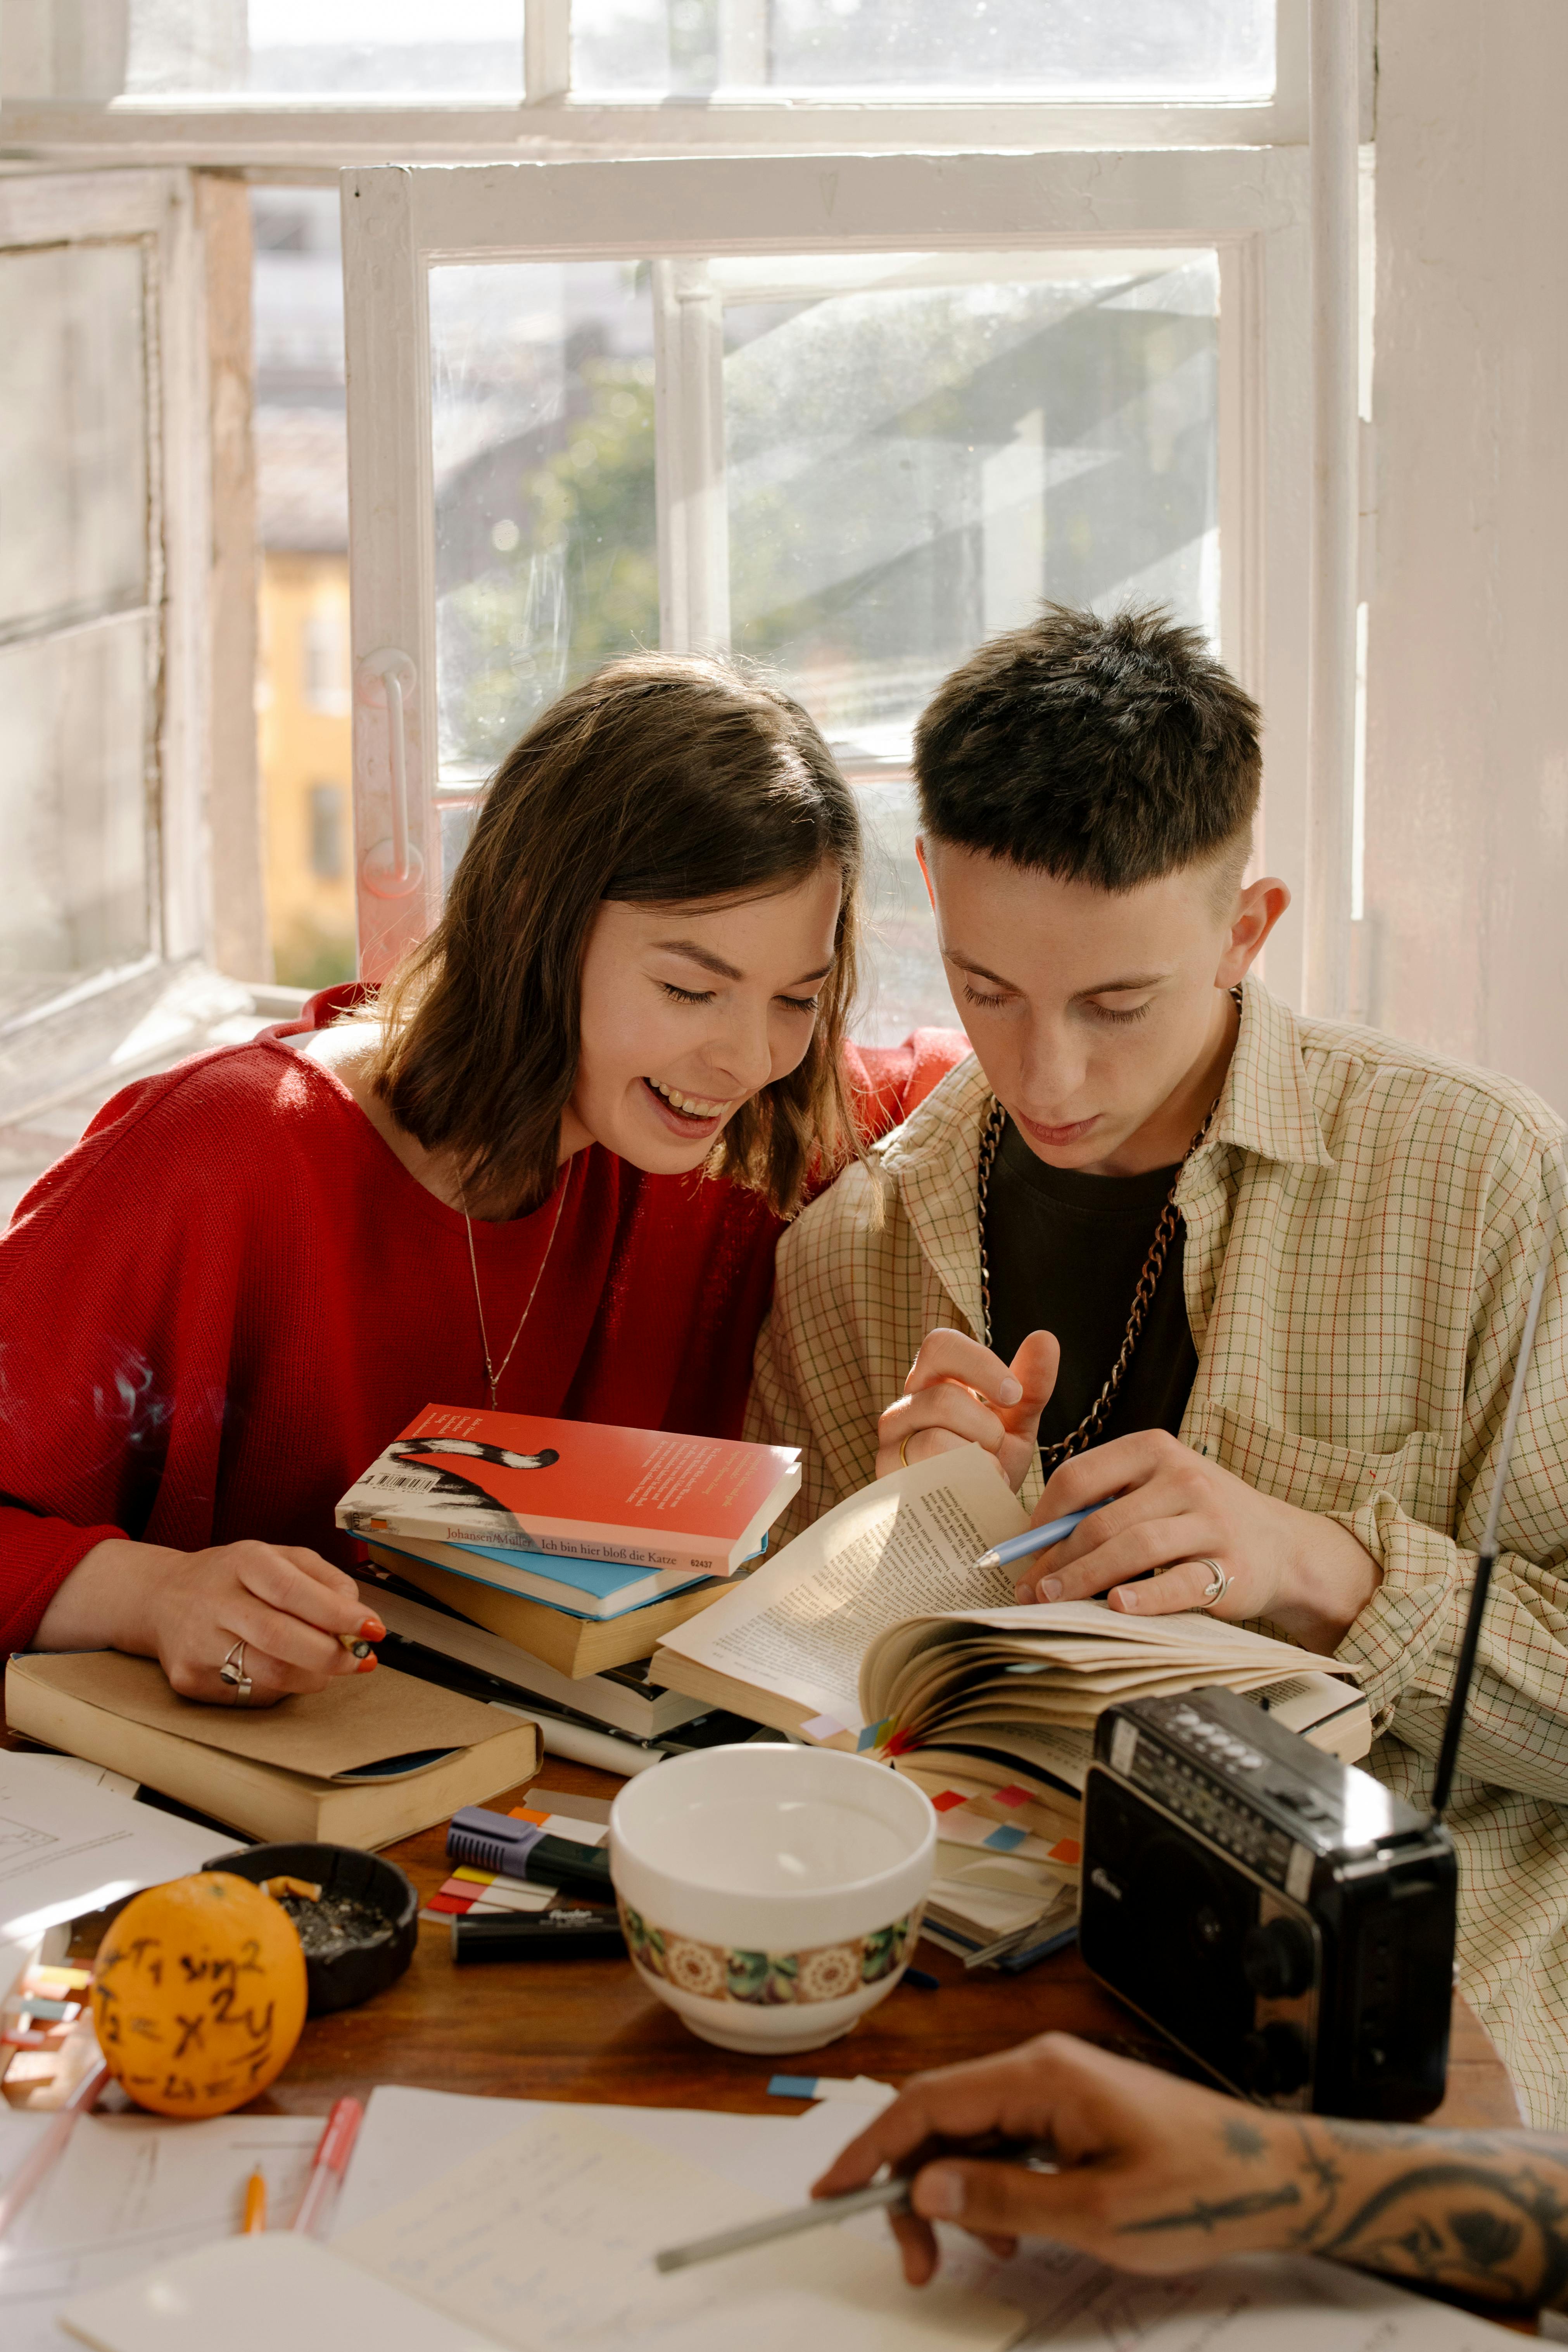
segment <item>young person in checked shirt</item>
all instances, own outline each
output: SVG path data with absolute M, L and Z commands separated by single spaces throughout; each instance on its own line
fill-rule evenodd
M 1041 1521 L 1115 1497 L 1029 1568 L 1026 1601 L 1108 1596 L 1110 1607 L 1147 1613 L 1205 1606 L 1339 1655 L 1356 1669 L 1374 1715 L 1371 1769 L 1416 1805 L 1427 1797 L 1537 1255 L 1553 1253 L 1450 1821 L 1461 1856 L 1460 1972 L 1539 2124 L 1568 2124 L 1568 1254 L 1561 1123 L 1524 1088 L 1363 1029 L 1299 1019 L 1248 974 L 1290 897 L 1279 878 L 1246 879 L 1259 788 L 1258 710 L 1192 633 L 1149 611 L 1105 618 L 1058 608 L 981 649 L 941 690 L 916 733 L 921 851 L 951 987 L 974 1047 L 915 1114 L 793 1225 L 780 1247 L 773 1311 L 761 1336 L 748 1433 L 805 1449 L 796 1528 L 879 1474 L 978 1441 Z

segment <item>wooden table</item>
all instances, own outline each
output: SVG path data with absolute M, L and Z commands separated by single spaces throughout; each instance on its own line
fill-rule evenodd
M 922 1943 L 916 1963 L 942 1981 L 937 1992 L 902 1983 L 847 2037 L 815 2053 L 773 2059 L 726 2053 L 700 2041 L 644 1986 L 626 1958 L 453 1967 L 447 1928 L 423 1923 L 414 1963 L 399 1983 L 363 2007 L 309 2023 L 290 2065 L 259 2108 L 323 2113 L 336 2096 L 385 2082 L 472 2094 L 795 2114 L 801 2104 L 768 2098 L 765 2084 L 776 2070 L 860 2074 L 897 2083 L 926 2067 L 984 2054 L 1050 2028 L 1065 2030 L 1121 2053 L 1171 2067 L 1174 2055 L 1089 1978 L 1074 1947 L 1013 1979 L 988 1970 L 966 1976 L 960 1962 Z M 1447 2095 L 1432 2122 L 1470 2127 L 1516 2126 L 1521 2119 L 1503 2063 L 1474 2012 L 1456 1995 Z M 442 1826 L 389 1849 L 426 1899 L 448 1874 Z M 539 1782 L 545 1789 L 610 1798 L 621 1783 L 611 1776 L 547 1757 Z M 522 1800 L 522 1791 L 492 1801 L 499 1811 Z

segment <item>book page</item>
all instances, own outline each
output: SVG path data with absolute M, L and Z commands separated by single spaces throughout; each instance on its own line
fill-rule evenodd
M 777 1559 L 754 1570 L 746 1586 L 664 1636 L 664 1647 L 744 1682 L 791 1698 L 849 1731 L 863 1727 L 858 1686 L 861 1658 L 875 1637 L 915 1615 L 994 1609 L 1012 1601 L 1016 1577 L 1007 1569 L 976 1571 L 973 1562 L 990 1547 L 1024 1530 L 1027 1518 L 984 1450 L 974 1444 L 898 1472 L 849 1498 L 794 1540 Z
M 374 2221 L 333 2236 L 333 2252 L 520 2352 L 1000 2352 L 1019 2334 L 1023 2316 L 1016 2308 L 944 2282 L 921 2292 L 906 2286 L 889 2240 L 833 2228 L 662 2277 L 652 2265 L 658 2251 L 761 2216 L 769 2201 L 705 2166 L 652 2147 L 584 2110 L 541 2115 Z

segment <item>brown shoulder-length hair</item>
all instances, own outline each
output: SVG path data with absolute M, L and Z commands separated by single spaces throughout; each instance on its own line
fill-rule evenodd
M 372 1081 L 397 1120 L 428 1150 L 455 1152 L 469 1207 L 497 1217 L 529 1211 L 548 1196 L 556 1180 L 559 1130 L 579 1066 L 580 977 L 588 935 L 602 901 L 670 906 L 750 897 L 789 888 L 829 860 L 843 877 L 834 968 L 822 987 L 812 1042 L 800 1066 L 740 1107 L 717 1140 L 708 1168 L 759 1192 L 782 1214 L 798 1208 L 809 1166 L 837 1167 L 853 1149 L 856 1126 L 841 1063 L 847 1022 L 856 992 L 861 847 L 855 799 L 811 718 L 778 688 L 715 659 L 647 653 L 615 661 L 554 702 L 506 756 L 489 785 L 437 925 L 381 992 L 384 1031 Z

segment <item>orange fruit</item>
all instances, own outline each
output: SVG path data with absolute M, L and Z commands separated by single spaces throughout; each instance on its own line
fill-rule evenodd
M 285 2067 L 300 2038 L 307 2008 L 307 1969 L 297 1933 L 286 1911 L 253 1884 L 228 1873 L 202 1873 L 148 1889 L 132 1899 L 111 1923 L 96 1960 L 91 2000 L 98 2039 L 110 2069 L 138 2105 L 163 2115 L 205 2119 L 228 2113 L 264 2090 Z

